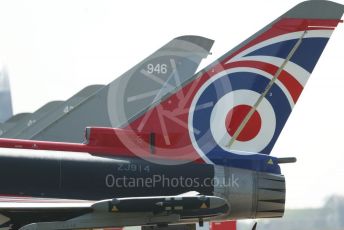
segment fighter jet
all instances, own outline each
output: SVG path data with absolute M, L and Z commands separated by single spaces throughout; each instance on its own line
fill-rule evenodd
M 286 187 L 280 164 L 295 162 L 294 157 L 278 158 L 269 155 L 331 35 L 339 23 L 344 12 L 344 6 L 330 1 L 306 1 L 296 6 L 192 77 L 186 73 L 182 79 L 177 68 L 179 62 L 174 59 L 157 57 L 142 63 L 118 80 L 121 84 L 111 84 L 100 90 L 89 105 L 66 109 L 66 114 L 45 128 L 46 137 L 41 130 L 37 136 L 50 141 L 0 139 L 0 183 L 2 226 L 14 229 L 76 229 L 133 226 L 151 226 L 164 227 L 176 224 L 198 223 L 202 225 L 204 221 L 283 217 L 284 212 Z M 104 116 L 104 127 L 96 127 L 90 118 Z M 74 133 L 80 132 L 85 127 L 83 142 L 73 141 Z M 138 86 L 131 78 L 141 81 Z M 72 129 L 73 137 L 69 133 Z

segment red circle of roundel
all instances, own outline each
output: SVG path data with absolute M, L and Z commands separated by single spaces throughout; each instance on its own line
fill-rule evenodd
M 236 131 L 241 123 L 252 108 L 251 106 L 247 105 L 238 105 L 230 110 L 227 115 L 226 118 L 225 123 L 227 131 L 231 137 L 232 136 L 233 136 Z M 251 140 L 258 135 L 259 132 L 261 128 L 261 118 L 258 112 L 256 111 L 255 111 L 237 138 L 238 141 L 247 141 Z

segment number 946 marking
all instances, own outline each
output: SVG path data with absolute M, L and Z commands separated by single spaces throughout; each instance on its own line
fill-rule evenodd
M 147 72 L 151 74 L 155 73 L 160 74 L 166 74 L 168 70 L 167 69 L 167 64 L 155 64 L 157 65 L 152 64 L 148 64 L 147 67 Z

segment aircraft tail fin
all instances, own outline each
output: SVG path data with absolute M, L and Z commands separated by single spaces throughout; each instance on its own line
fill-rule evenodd
M 0 117 L 0 121 L 1 123 L 9 119 L 13 114 L 12 103 L 10 86 L 9 79 L 6 68 L 3 67 L 0 71 L 0 110 L 1 108 Z
M 185 154 L 186 150 L 182 151 L 175 151 L 184 146 L 190 146 L 189 151 L 193 148 L 207 162 L 216 163 L 231 155 L 241 158 L 245 155 L 253 155 L 248 152 L 266 154 L 270 153 L 306 83 L 336 26 L 340 23 L 344 10 L 344 6 L 330 1 L 306 1 L 296 6 L 233 49 L 196 75 L 191 81 L 182 83 L 177 92 L 167 97 L 161 102 L 157 104 L 148 112 L 127 126 L 130 129 L 158 134 L 162 134 L 164 141 L 154 143 L 157 150 L 160 144 L 162 154 Z M 184 138 L 173 138 L 174 133 L 185 133 Z
M 79 132 L 88 126 L 115 127 L 122 127 L 126 122 L 134 119 L 149 109 L 150 105 L 155 102 L 159 101 L 166 95 L 173 93 L 179 86 L 179 81 L 186 81 L 193 76 L 202 60 L 208 56 L 214 41 L 204 37 L 190 35 L 179 37 L 173 39 L 150 55 L 106 86 L 102 86 L 96 85 L 87 87 L 63 103 L 55 110 L 14 136 L 6 136 L 11 138 L 44 140 L 66 142 L 81 142 L 84 137 Z M 173 81 L 178 75 L 178 82 Z

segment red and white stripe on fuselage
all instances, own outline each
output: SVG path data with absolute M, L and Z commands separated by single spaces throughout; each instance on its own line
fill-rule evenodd
M 153 158 L 164 160 L 168 160 L 170 158 L 165 158 L 158 154 L 155 154 L 154 146 L 151 146 L 149 139 L 151 134 L 141 132 L 141 133 L 130 130 L 102 127 L 94 127 L 92 128 L 87 128 L 89 135 L 87 135 L 85 143 L 52 142 L 50 141 L 23 140 L 15 139 L 0 139 L 0 156 L 6 154 L 13 156 L 17 155 L 23 157 L 32 155 L 35 152 L 25 151 L 19 151 L 22 150 L 33 150 L 38 151 L 36 154 L 43 154 L 44 151 L 39 151 L 40 150 L 46 150 L 44 156 L 58 157 L 62 154 L 66 156 L 69 154 L 71 156 L 76 154 L 80 157 L 88 157 L 91 155 L 110 156 L 110 157 Z M 190 159 L 186 154 L 184 157 L 180 157 L 177 159 L 172 157 L 171 159 L 183 161 L 189 161 Z M 155 137 L 155 143 L 163 142 L 163 136 L 158 134 Z M 175 138 L 183 138 L 184 135 L 173 134 Z M 197 159 L 192 158 L 191 160 L 196 160 L 198 163 Z
M 24 209 L 27 208 L 47 208 L 51 207 L 58 208 L 83 208 L 81 207 L 87 208 L 92 206 L 96 201 L 68 199 L 43 198 L 35 197 L 29 197 L 12 195 L 0 194 L 0 209 L 4 209 L 9 208 L 7 209 L 16 208 Z

